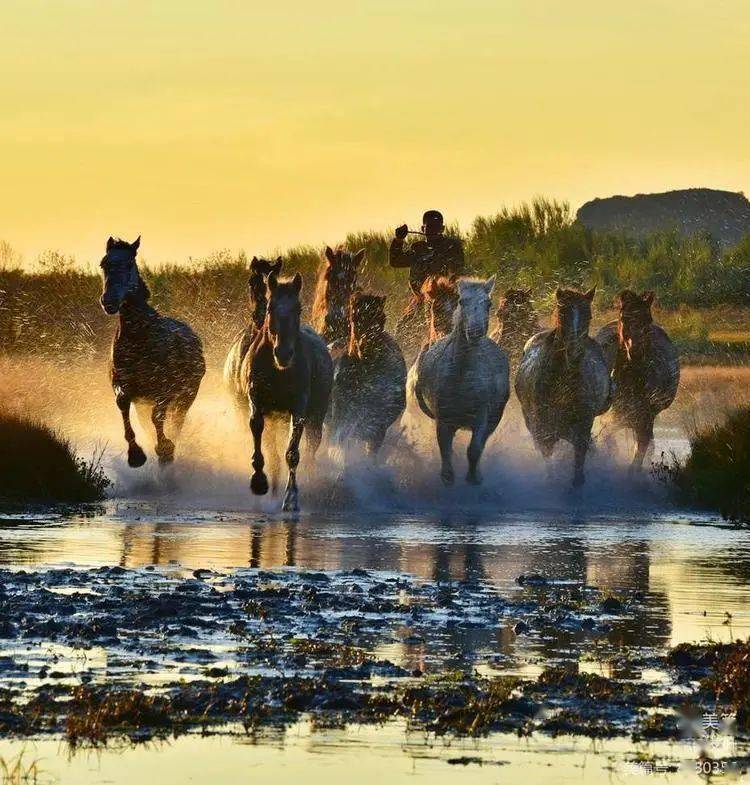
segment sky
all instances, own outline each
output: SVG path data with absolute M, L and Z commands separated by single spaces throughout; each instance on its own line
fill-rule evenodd
M 747 0 L 429 0 L 201 0 L 2 0 L 0 7 L 0 235 L 30 262 L 44 249 L 58 249 L 85 261 L 99 261 L 110 233 L 130 239 L 142 233 L 142 257 L 156 261 L 179 261 L 223 248 L 261 254 L 299 243 L 336 244 L 350 231 L 388 228 L 402 222 L 418 225 L 423 209 L 436 208 L 466 228 L 474 217 L 541 194 L 568 200 L 574 208 L 592 197 L 700 186 L 744 190 L 750 185 L 750 6 Z

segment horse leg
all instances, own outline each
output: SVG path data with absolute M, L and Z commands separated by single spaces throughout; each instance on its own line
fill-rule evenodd
M 305 435 L 307 448 L 309 451 L 311 461 L 314 460 L 322 440 L 322 430 L 323 428 L 322 421 L 313 420 L 309 420 L 305 428 Z
M 265 495 L 268 491 L 268 480 L 263 470 L 265 462 L 262 450 L 262 439 L 264 427 L 264 416 L 257 408 L 251 406 L 252 412 L 249 423 L 251 432 L 253 439 L 254 449 L 252 459 L 253 472 L 250 483 L 251 491 L 257 495 Z
M 174 459 L 175 444 L 165 436 L 164 426 L 167 410 L 167 404 L 164 400 L 155 404 L 151 413 L 151 417 L 156 433 L 157 441 L 155 449 L 160 465 L 171 463 Z
M 288 480 L 282 507 L 282 511 L 291 511 L 295 512 L 299 510 L 298 497 L 298 490 L 296 480 L 296 472 L 300 457 L 299 452 L 299 447 L 305 424 L 305 418 L 296 415 L 292 415 L 289 441 L 286 453 L 286 459 L 288 470 Z
M 441 469 L 441 479 L 446 486 L 453 485 L 455 477 L 452 465 L 452 451 L 453 441 L 456 429 L 453 427 L 438 420 L 436 427 L 438 444 L 440 451 L 442 464 Z
M 641 472 L 644 459 L 653 440 L 653 432 L 654 418 L 649 413 L 638 425 L 635 429 L 635 434 L 637 442 L 635 452 L 630 468 L 630 472 Z
M 130 419 L 130 413 L 131 399 L 121 391 L 116 396 L 116 403 L 121 413 L 124 427 L 124 435 L 128 445 L 128 465 L 135 468 L 143 466 L 146 461 L 146 456 L 141 447 L 137 444 L 134 431 Z
M 586 423 L 580 424 L 573 437 L 574 459 L 574 473 L 572 483 L 573 487 L 582 487 L 585 481 L 584 468 L 587 453 L 591 438 L 591 429 L 594 422 L 590 421 Z
M 366 446 L 367 452 L 372 461 L 376 462 L 380 450 L 385 439 L 386 430 L 379 430 L 371 436 L 366 442 Z
M 482 477 L 478 467 L 479 462 L 489 434 L 487 421 L 485 417 L 473 428 L 470 442 L 467 450 L 468 466 L 468 472 L 466 477 L 466 481 L 471 484 L 478 485 L 482 483 Z

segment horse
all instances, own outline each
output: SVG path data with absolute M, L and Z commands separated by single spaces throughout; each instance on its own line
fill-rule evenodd
M 491 299 L 495 281 L 494 276 L 486 281 L 464 278 L 458 280 L 459 302 L 454 312 L 451 332 L 431 345 L 423 347 L 409 375 L 408 388 L 423 413 L 435 420 L 437 440 L 441 456 L 441 479 L 445 485 L 453 485 L 452 446 L 457 429 L 469 429 L 472 433 L 467 453 L 468 463 L 467 483 L 480 484 L 479 462 L 487 440 L 499 424 L 509 397 L 509 365 L 507 355 L 498 345 L 487 337 Z
M 421 293 L 426 304 L 428 316 L 428 344 L 430 345 L 451 332 L 453 325 L 453 314 L 458 303 L 457 277 L 431 276 L 426 279 L 421 288 Z
M 323 262 L 317 281 L 313 307 L 313 326 L 329 346 L 339 353 L 345 346 L 349 337 L 348 309 L 350 298 L 355 289 L 359 267 L 366 253 L 365 248 L 353 253 L 339 247 L 335 251 L 327 246 L 324 253 Z
M 334 380 L 329 425 L 333 442 L 340 444 L 352 439 L 364 443 L 370 455 L 375 457 L 382 446 L 388 428 L 405 410 L 406 366 L 403 355 L 397 343 L 385 330 L 385 297 L 356 292 L 350 300 L 349 315 L 349 345 L 339 361 Z
M 584 293 L 568 289 L 556 289 L 555 328 L 540 331 L 527 342 L 515 378 L 515 390 L 521 405 L 525 422 L 537 448 L 545 459 L 549 458 L 557 442 L 562 439 L 571 443 L 574 449 L 573 487 L 579 487 L 585 483 L 584 468 L 594 418 L 602 414 L 609 408 L 611 400 L 611 385 L 609 372 L 601 347 L 588 334 L 591 317 L 591 305 L 596 291 L 595 287 Z
M 110 366 L 110 376 L 118 408 L 121 412 L 128 449 L 128 465 L 140 468 L 146 461 L 146 455 L 137 442 L 130 420 L 131 403 L 151 408 L 151 419 L 156 432 L 156 454 L 161 465 L 174 460 L 175 444 L 165 433 L 165 421 L 169 414 L 174 437 L 180 433 L 186 415 L 197 394 L 206 369 L 201 341 L 195 332 L 183 322 L 163 316 L 148 304 L 150 293 L 138 270 L 136 257 L 140 244 L 140 237 L 132 243 L 110 237 L 106 245 L 106 254 L 101 261 L 104 283 L 100 303 L 107 315 L 119 314 L 119 322 L 112 346 Z
M 632 429 L 636 439 L 636 447 L 631 466 L 631 471 L 639 471 L 653 440 L 654 423 L 658 414 L 670 406 L 675 398 L 680 380 L 680 365 L 678 351 L 663 328 L 654 323 L 651 310 L 654 299 L 653 291 L 640 295 L 628 289 L 622 291 L 617 299 L 619 318 L 601 328 L 595 338 L 602 348 L 613 382 L 612 417 L 616 427 Z
M 541 330 L 531 298 L 532 289 L 509 289 L 499 301 L 496 313 L 498 324 L 497 330 L 493 331 L 490 337 L 500 345 L 508 354 L 512 369 L 516 368 L 523 354 L 524 347 L 529 339 Z
M 327 411 L 333 380 L 333 364 L 325 340 L 311 329 L 301 325 L 301 302 L 302 276 L 297 272 L 292 279 L 279 280 L 275 272 L 271 272 L 267 279 L 268 300 L 266 317 L 242 363 L 241 376 L 243 391 L 249 401 L 249 423 L 253 441 L 251 489 L 254 494 L 261 495 L 268 493 L 269 485 L 264 469 L 265 463 L 262 442 L 266 418 L 280 420 L 289 416 L 291 425 L 285 457 L 288 469 L 288 480 L 282 506 L 282 511 L 299 511 L 296 473 L 300 457 L 299 446 L 304 431 L 311 456 L 315 455 L 320 444 L 324 419 Z M 276 466 L 274 461 L 272 479 L 274 492 L 276 488 Z
M 275 262 L 262 258 L 253 257 L 250 267 L 250 274 L 248 279 L 249 299 L 251 309 L 250 320 L 236 335 L 231 345 L 224 365 L 223 376 L 225 385 L 241 411 L 247 407 L 247 398 L 242 391 L 241 374 L 242 362 L 256 334 L 262 329 L 266 316 L 267 303 L 266 278 L 272 272 L 279 274 L 282 266 L 282 258 L 278 257 Z

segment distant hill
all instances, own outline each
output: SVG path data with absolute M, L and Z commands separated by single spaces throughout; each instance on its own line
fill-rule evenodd
M 750 233 L 750 201 L 741 193 L 703 188 L 695 188 L 652 194 L 639 194 L 631 197 L 617 196 L 592 200 L 584 204 L 577 212 L 577 220 L 589 229 L 604 231 L 621 231 L 638 239 L 659 230 L 676 229 L 686 236 L 707 231 L 723 245 L 732 245 Z

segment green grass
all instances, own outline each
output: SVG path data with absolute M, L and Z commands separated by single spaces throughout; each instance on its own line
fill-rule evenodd
M 100 463 L 101 455 L 96 455 L 88 462 L 75 453 L 70 444 L 45 425 L 3 412 L 0 416 L 0 444 L 4 445 L 0 452 L 0 499 L 7 502 L 72 503 L 94 502 L 102 499 L 110 483 L 102 470 Z

